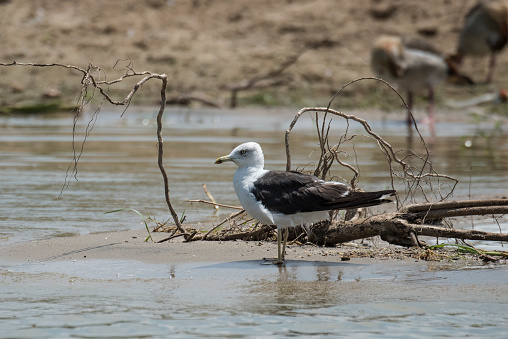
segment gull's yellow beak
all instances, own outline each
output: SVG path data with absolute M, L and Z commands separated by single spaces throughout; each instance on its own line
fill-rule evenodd
M 233 161 L 228 157 L 230 156 L 221 156 L 223 157 L 219 157 L 215 162 L 215 164 L 220 164 L 224 162 L 231 161 Z

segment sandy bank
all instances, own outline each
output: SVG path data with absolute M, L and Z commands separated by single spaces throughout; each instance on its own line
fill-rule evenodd
M 182 263 L 197 263 L 208 262 L 219 263 L 241 261 L 258 261 L 261 265 L 264 258 L 272 258 L 277 256 L 277 242 L 255 241 L 198 241 L 187 243 L 183 242 L 182 238 L 176 238 L 168 242 L 156 243 L 168 237 L 167 233 L 151 233 L 153 240 L 144 241 L 148 235 L 145 229 L 122 231 L 98 233 L 68 237 L 59 237 L 14 244 L 0 247 L 0 260 L 13 263 L 18 262 L 47 262 L 52 261 L 93 259 L 133 260 L 153 264 Z M 286 261 L 303 261 L 328 263 L 349 262 L 372 264 L 382 262 L 402 261 L 406 263 L 424 262 L 428 260 L 436 262 L 446 258 L 433 255 L 429 255 L 424 249 L 410 248 L 405 248 L 375 241 L 362 244 L 351 243 L 333 247 L 323 247 L 295 244 L 287 246 L 286 253 Z M 481 264 L 481 260 L 474 258 L 467 260 Z
M 158 243 L 150 241 L 145 241 L 147 234 L 146 230 L 108 232 L 69 237 L 61 237 L 16 244 L 0 247 L 0 256 L 3 260 L 12 262 L 98 259 L 110 259 L 133 260 L 149 263 L 163 263 L 176 262 L 180 263 L 201 262 L 227 262 L 243 260 L 260 260 L 264 258 L 276 256 L 277 251 L 276 242 L 237 241 L 219 242 L 204 241 L 185 243 L 178 238 L 168 243 Z M 388 248 L 384 247 L 347 245 L 335 248 L 324 248 L 307 245 L 292 245 L 287 248 L 286 260 L 298 260 L 332 262 L 339 262 L 350 258 L 367 260 L 402 259 L 413 262 L 417 260 L 418 251 L 394 247 Z M 157 241 L 167 237 L 168 233 L 152 233 L 153 240 Z

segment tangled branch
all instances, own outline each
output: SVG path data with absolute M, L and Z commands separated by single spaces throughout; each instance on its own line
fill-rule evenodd
M 307 112 L 314 112 L 319 145 L 321 154 L 314 174 L 324 179 L 332 165 L 334 161 L 347 168 L 353 172 L 353 177 L 350 182 L 353 189 L 357 188 L 357 183 L 359 172 L 356 167 L 343 161 L 339 157 L 340 146 L 345 142 L 350 142 L 359 135 L 349 134 L 350 125 L 351 121 L 358 123 L 366 133 L 365 137 L 373 139 L 386 158 L 389 169 L 389 173 L 391 180 L 391 186 L 395 189 L 395 181 L 400 178 L 406 186 L 406 197 L 397 197 L 398 209 L 406 202 L 414 200 L 415 192 L 422 193 L 428 203 L 429 201 L 424 185 L 430 187 L 430 191 L 434 193 L 434 180 L 438 188 L 439 200 L 443 201 L 450 197 L 459 181 L 451 176 L 441 174 L 436 172 L 430 160 L 430 154 L 428 150 L 411 111 L 400 94 L 387 82 L 378 78 L 371 77 L 357 79 L 346 84 L 337 92 L 326 107 L 302 108 L 295 116 L 285 133 L 286 163 L 286 170 L 291 170 L 290 134 L 301 116 Z M 367 121 L 354 115 L 349 115 L 330 108 L 332 102 L 341 91 L 348 86 L 362 80 L 373 80 L 381 82 L 394 91 L 409 111 L 414 127 L 425 150 L 425 154 L 421 157 L 411 150 L 406 150 L 404 158 L 399 156 L 400 151 L 395 150 L 390 144 L 378 134 L 374 132 Z M 331 145 L 329 136 L 331 119 L 327 121 L 329 115 L 341 117 L 347 121 L 346 129 L 339 139 L 337 144 Z M 443 181 L 449 181 L 449 192 L 443 193 L 441 189 Z M 318 112 L 324 116 L 320 125 Z M 400 166 L 400 173 L 395 169 Z
M 377 144 L 382 153 L 385 155 L 390 170 L 391 186 L 395 189 L 395 181 L 397 177 L 404 179 L 407 184 L 409 189 L 407 194 L 413 193 L 417 187 L 422 191 L 421 183 L 430 178 L 441 180 L 445 179 L 450 180 L 452 189 L 446 195 L 441 197 L 441 200 L 448 198 L 459 181 L 451 176 L 437 173 L 433 168 L 428 156 L 417 158 L 422 161 L 421 168 L 416 168 L 404 159 L 399 157 L 397 151 L 385 140 L 379 135 L 373 131 L 366 120 L 328 108 L 316 107 L 313 108 L 303 108 L 298 112 L 285 133 L 286 160 L 286 170 L 291 170 L 291 155 L 289 138 L 291 132 L 301 115 L 307 112 L 320 112 L 341 117 L 348 121 L 348 127 L 350 120 L 358 123 L 363 127 L 365 131 Z M 339 145 L 324 148 L 328 141 L 324 141 L 320 139 L 320 146 L 323 153 L 322 158 L 329 158 L 331 153 L 336 158 L 335 150 L 339 149 Z M 323 167 L 323 163 L 327 165 L 321 173 L 325 172 L 331 165 L 328 160 L 321 160 L 319 164 Z M 398 175 L 394 165 L 399 165 L 403 171 Z M 346 165 L 342 162 L 339 163 L 351 169 L 352 165 Z M 401 207 L 402 202 L 398 200 L 398 207 Z M 345 134 L 342 140 L 349 140 Z
M 125 113 L 138 89 L 142 87 L 145 83 L 153 79 L 161 80 L 160 99 L 160 105 L 157 117 L 158 161 L 158 165 L 164 181 L 165 193 L 165 199 L 175 224 L 181 233 L 187 234 L 182 226 L 178 216 L 171 203 L 169 192 L 169 180 L 163 164 L 163 154 L 162 119 L 165 109 L 166 102 L 167 74 L 158 74 L 147 71 L 139 72 L 134 71 L 130 62 L 126 67 L 126 71 L 120 78 L 109 81 L 100 79 L 103 72 L 100 68 L 95 66 L 90 63 L 86 69 L 75 66 L 56 63 L 19 63 L 15 61 L 9 63 L 0 63 L 0 66 L 55 67 L 70 69 L 78 72 L 82 74 L 81 86 L 82 86 L 79 98 L 79 105 L 75 113 L 73 127 L 73 145 L 74 157 L 67 171 L 67 175 L 70 168 L 76 178 L 79 160 L 83 151 L 85 142 L 94 125 L 103 102 L 105 100 L 114 105 L 125 106 L 122 116 Z M 85 139 L 82 144 L 79 152 L 76 152 L 74 135 L 75 136 L 77 119 L 82 115 L 85 108 L 93 98 L 96 90 L 98 90 L 102 98 L 101 103 L 92 116 L 87 126 L 85 134 Z M 126 79 L 133 77 L 143 77 L 133 87 L 128 93 L 123 100 L 114 100 L 108 93 L 109 86 L 120 83 Z M 68 186 L 67 176 L 61 192 Z

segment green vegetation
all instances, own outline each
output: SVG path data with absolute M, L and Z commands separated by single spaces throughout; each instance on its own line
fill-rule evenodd
M 454 248 L 457 253 L 465 254 L 469 254 L 473 255 L 478 256 L 484 259 L 487 257 L 495 257 L 508 258 L 508 251 L 486 251 L 475 247 L 471 245 L 463 244 L 465 245 L 457 244 L 439 244 L 428 247 L 432 250 L 438 249 L 442 249 L 446 247 L 450 247 Z

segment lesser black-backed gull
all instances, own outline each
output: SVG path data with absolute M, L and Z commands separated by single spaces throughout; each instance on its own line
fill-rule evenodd
M 239 200 L 245 211 L 260 222 L 264 224 L 277 226 L 278 257 L 275 263 L 279 264 L 284 262 L 285 250 L 288 234 L 288 227 L 309 225 L 314 222 L 329 219 L 329 210 L 348 209 L 373 206 L 392 201 L 385 198 L 395 194 L 395 190 L 387 190 L 375 192 L 355 192 L 343 183 L 331 181 L 324 181 L 314 176 L 292 171 L 272 171 L 264 169 L 264 156 L 260 145 L 254 142 L 248 142 L 238 146 L 228 155 L 218 158 L 214 163 L 219 164 L 228 161 L 233 161 L 238 167 L 233 178 L 233 185 Z M 286 230 L 281 248 L 282 230 Z

